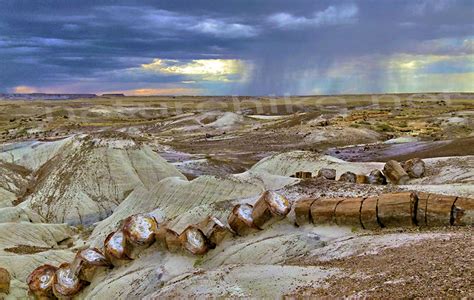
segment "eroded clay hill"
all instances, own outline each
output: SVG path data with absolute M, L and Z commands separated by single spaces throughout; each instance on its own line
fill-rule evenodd
M 134 189 L 139 188 L 149 189 L 162 179 L 169 177 L 177 177 L 185 181 L 184 176 L 147 146 L 123 134 L 118 136 L 105 133 L 101 134 L 76 136 L 62 141 L 47 143 L 36 148 L 32 146 L 30 152 L 26 149 L 21 149 L 22 153 L 11 152 L 12 161 L 22 165 L 26 169 L 31 168 L 31 175 L 25 191 L 16 202 L 21 202 L 20 206 L 31 210 L 39 215 L 44 222 L 78 224 L 88 225 L 106 218 Z M 40 147 L 54 151 L 42 151 Z M 3 157 L 8 157 L 10 153 L 3 153 Z M 51 153 L 46 159 L 45 152 Z

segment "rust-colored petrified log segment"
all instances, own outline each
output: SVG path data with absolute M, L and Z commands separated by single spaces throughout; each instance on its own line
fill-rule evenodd
M 369 197 L 363 200 L 360 215 L 360 220 L 363 228 L 366 229 L 377 229 L 381 227 L 379 221 L 378 223 L 377 209 L 378 197 Z
M 311 207 L 311 217 L 314 224 L 335 224 L 335 211 L 337 206 L 340 202 L 344 200 L 344 198 L 337 198 L 329 199 L 323 198 L 325 199 L 320 199 L 314 202 Z
M 311 223 L 312 222 L 311 213 L 311 206 L 316 199 L 303 199 L 296 202 L 295 205 L 294 212 L 295 210 L 295 221 L 296 225 L 300 226 Z
M 474 198 L 458 197 L 454 205 L 452 212 L 452 217 L 453 225 L 460 226 L 465 226 L 474 225 Z
M 252 214 L 253 224 L 259 228 L 263 228 L 263 225 L 272 219 L 276 220 L 284 218 L 291 210 L 291 206 L 289 201 L 282 195 L 272 191 L 265 191 L 256 202 L 253 207 Z
M 57 270 L 57 267 L 50 265 L 46 264 L 37 268 L 31 272 L 27 279 L 27 283 L 29 288 L 29 294 L 36 299 L 54 299 L 55 297 L 53 293 L 53 285 L 55 274 Z
M 256 229 L 256 227 L 253 223 L 252 214 L 253 206 L 249 204 L 237 204 L 233 209 L 228 218 L 228 223 L 232 230 L 238 235 L 244 235 Z
M 430 194 L 427 203 L 426 216 L 427 226 L 448 226 L 452 224 L 452 209 L 457 197 L 453 196 L 449 196 L 433 194 Z
M 364 198 L 346 198 L 336 206 L 335 212 L 335 216 L 336 224 L 339 225 L 358 226 L 362 227 L 360 216 L 361 208 Z
M 400 185 L 406 184 L 409 180 L 409 176 L 403 168 L 398 162 L 394 160 L 390 160 L 385 164 L 384 169 L 384 175 L 394 184 L 402 184 Z
M 156 234 L 156 241 L 164 248 L 173 253 L 180 251 L 182 248 L 181 242 L 179 238 L 179 234 L 177 233 L 171 229 L 161 226 L 158 230 Z
M 212 216 L 208 216 L 208 217 L 196 225 L 200 230 L 204 233 L 208 240 L 210 248 L 214 248 L 219 244 L 227 237 L 231 234 L 229 230 L 218 218 Z
M 55 296 L 59 299 L 72 299 L 75 295 L 81 291 L 84 286 L 84 282 L 79 279 L 73 272 L 69 263 L 62 263 L 56 271 L 55 275 L 53 279 L 53 292 Z
M 0 293 L 3 293 L 8 294 L 10 290 L 10 285 L 11 277 L 8 271 L 9 270 L 3 269 L 5 268 L 0 268 Z
M 356 183 L 359 184 L 368 184 L 369 182 L 369 180 L 367 176 L 362 174 L 358 174 L 360 175 L 357 175 L 356 179 Z
M 417 197 L 415 193 L 409 192 L 403 192 L 401 193 L 392 193 L 379 196 L 378 203 L 378 221 L 385 227 L 393 227 L 412 226 L 416 225 L 416 221 Z
M 179 235 L 179 239 L 183 248 L 192 254 L 197 255 L 202 255 L 206 253 L 209 249 L 207 238 L 204 234 L 198 227 L 194 225 L 190 225 Z

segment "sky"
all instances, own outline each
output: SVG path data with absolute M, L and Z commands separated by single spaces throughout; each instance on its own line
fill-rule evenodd
M 79 1 L 53 0 L 0 0 L 0 93 L 123 93 L 130 95 L 297 95 L 322 94 L 445 92 L 474 92 L 474 0 L 367 0 L 361 1 L 271 0 L 187 0 L 155 1 L 83 0 Z

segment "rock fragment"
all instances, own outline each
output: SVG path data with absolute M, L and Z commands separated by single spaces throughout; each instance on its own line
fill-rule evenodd
M 132 247 L 127 241 L 124 234 L 122 230 L 118 230 L 109 234 L 106 238 L 104 242 L 104 253 L 107 258 L 111 261 L 114 266 L 120 265 L 122 260 L 130 260 L 131 258 Z
M 80 280 L 78 276 L 75 275 L 69 263 L 62 263 L 56 271 L 54 276 L 53 283 L 53 294 L 59 299 L 72 299 L 75 295 L 81 291 L 84 286 L 84 282 Z
M 420 178 L 424 176 L 426 167 L 425 168 L 425 164 L 423 160 L 418 158 L 414 158 L 407 161 L 403 164 L 403 168 L 406 172 L 411 178 Z
M 357 181 L 357 175 L 354 173 L 349 171 L 344 173 L 340 176 L 339 181 L 345 182 L 356 183 Z
M 78 252 L 77 253 L 71 265 L 71 268 L 74 274 L 78 276 L 78 278 L 87 282 L 91 282 L 96 272 L 99 268 L 110 267 L 111 263 L 99 249 L 95 248 L 87 248 L 89 249 L 84 249 Z
M 336 178 L 336 171 L 335 169 L 323 168 L 319 170 L 317 177 L 321 177 L 330 180 L 335 180 Z
M 370 173 L 367 177 L 367 181 L 369 184 L 378 185 L 383 185 L 387 184 L 387 182 L 386 178 L 383 173 L 379 170 L 374 170 L 370 172 Z
M 179 235 L 179 239 L 183 248 L 189 252 L 194 255 L 203 255 L 209 250 L 209 246 L 206 235 L 195 225 L 190 225 Z

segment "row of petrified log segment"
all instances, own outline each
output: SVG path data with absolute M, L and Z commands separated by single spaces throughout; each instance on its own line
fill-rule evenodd
M 107 236 L 104 242 L 103 251 L 96 248 L 89 248 L 78 251 L 72 263 L 64 263 L 57 267 L 50 265 L 43 265 L 35 269 L 28 277 L 29 294 L 36 299 L 70 299 L 84 288 L 93 278 L 98 269 L 119 266 L 134 258 L 138 252 L 156 242 L 163 249 L 173 252 L 179 252 L 183 250 L 194 255 L 202 255 L 214 248 L 228 235 L 232 233 L 243 235 L 253 230 L 260 230 L 271 221 L 282 219 L 290 212 L 291 204 L 283 195 L 270 191 L 265 191 L 257 201 L 254 206 L 247 204 L 236 205 L 228 217 L 229 228 L 218 219 L 210 216 L 197 224 L 190 225 L 180 234 L 165 226 L 158 224 L 155 218 L 147 214 L 132 215 L 123 221 L 118 229 Z
M 361 227 L 365 229 L 372 229 L 388 227 L 419 226 L 474 225 L 474 199 L 468 198 L 425 193 L 404 192 L 384 194 L 376 197 L 303 199 L 295 203 L 295 209 L 296 225 L 300 226 L 307 223 L 344 225 Z

